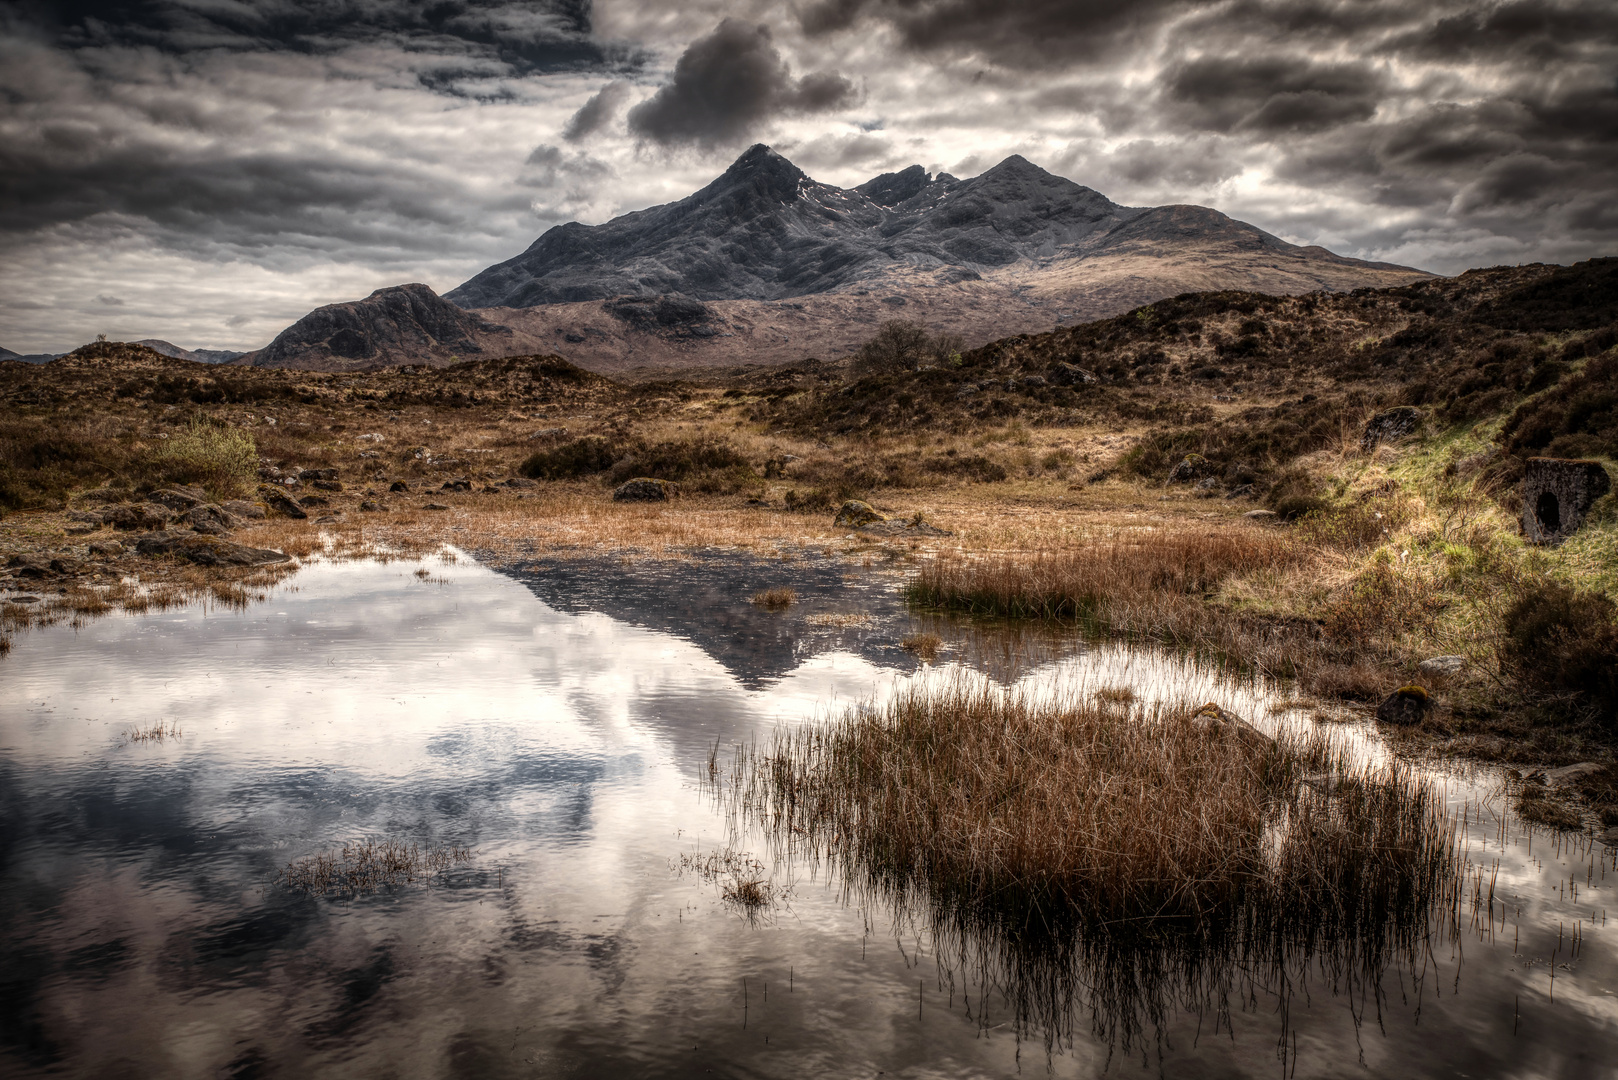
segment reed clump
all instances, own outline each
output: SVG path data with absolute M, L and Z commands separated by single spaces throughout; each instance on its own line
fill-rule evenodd
M 763 590 L 754 594 L 750 599 L 751 603 L 766 610 L 775 611 L 785 610 L 796 602 L 797 596 L 795 589 L 789 586 L 782 586 Z
M 1405 767 L 1355 765 L 1321 734 L 1268 737 L 1218 707 L 1139 702 L 1121 693 L 1036 697 L 963 677 L 910 687 L 882 706 L 859 706 L 825 722 L 781 733 L 765 748 L 739 749 L 728 768 L 710 758 L 710 780 L 737 822 L 761 828 L 777 847 L 776 864 L 796 858 L 832 869 L 862 904 L 885 902 L 899 920 L 925 923 L 943 956 L 953 956 L 1010 1002 L 1019 1031 L 1043 1030 L 1048 1043 L 1070 1035 L 1073 1009 L 1087 999 L 1097 1034 L 1127 1045 L 1178 1006 L 1222 1010 L 1252 987 L 1295 979 L 1311 957 L 1329 954 L 1333 970 L 1375 978 L 1394 956 L 1413 963 L 1439 916 L 1458 910 L 1457 849 L 1434 792 Z
M 922 632 L 909 635 L 901 641 L 901 647 L 926 662 L 931 662 L 935 660 L 943 644 L 943 640 L 939 635 L 929 632 Z
M 340 894 L 354 895 L 427 880 L 456 866 L 471 862 L 474 853 L 465 848 L 453 846 L 427 846 L 390 839 L 367 839 L 344 844 L 340 850 L 322 852 L 290 863 L 276 875 L 275 882 L 293 890 L 312 895 Z
M 964 610 L 974 614 L 1018 618 L 1105 618 L 1111 609 L 1160 595 L 1202 598 L 1232 576 L 1299 565 L 1309 553 L 1286 534 L 1257 528 L 1230 527 L 1217 531 L 1156 531 L 1115 535 L 1068 551 L 978 559 L 940 559 L 924 567 L 908 586 L 908 599 L 923 606 Z
M 137 726 L 128 730 L 125 737 L 130 742 L 160 742 L 181 737 L 184 733 L 175 722 L 158 720 L 149 724 Z

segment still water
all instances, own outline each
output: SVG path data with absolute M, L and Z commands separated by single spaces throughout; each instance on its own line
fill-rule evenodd
M 187 609 L 30 632 L 0 662 L 0 1076 L 666 1077 L 1333 1076 L 1590 1077 L 1618 1074 L 1618 924 L 1606 926 L 1615 863 L 1610 849 L 1519 825 L 1490 770 L 1436 776 L 1469 865 L 1495 899 L 1423 930 L 1417 951 L 1362 967 L 1327 950 L 1232 978 L 1220 1003 L 1162 987 L 1169 1007 L 1125 1047 L 1078 986 L 1073 1023 L 1054 1041 L 1018 1023 L 1005 987 L 937 953 L 924 924 L 809 867 L 771 867 L 763 838 L 733 835 L 701 779 L 711 753 L 961 666 L 1008 684 L 1122 685 L 1197 701 L 1215 698 L 1265 726 L 1286 720 L 1262 686 L 1231 685 L 1176 659 L 1084 645 L 1065 635 L 1031 642 L 919 619 L 903 610 L 893 574 L 813 558 L 794 562 L 546 563 L 497 573 L 466 558 L 309 566 L 248 611 Z M 359 896 L 307 896 L 274 881 L 287 863 L 368 837 L 468 848 L 472 858 L 439 876 Z M 782 896 L 752 919 L 686 863 L 723 853 L 756 855 Z M 946 649 L 930 669 L 898 646 L 918 628 L 942 634 Z M 753 590 L 791 583 L 800 603 L 780 614 L 747 604 Z M 1372 730 L 1336 725 L 1370 755 L 1380 752 Z M 180 734 L 142 743 L 127 733 L 161 722 Z

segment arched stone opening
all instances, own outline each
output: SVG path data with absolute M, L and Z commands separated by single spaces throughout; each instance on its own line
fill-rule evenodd
M 1561 533 L 1561 516 L 1559 503 L 1555 494 L 1546 489 L 1539 494 L 1535 508 L 1535 512 L 1540 524 L 1541 532 L 1547 535 Z

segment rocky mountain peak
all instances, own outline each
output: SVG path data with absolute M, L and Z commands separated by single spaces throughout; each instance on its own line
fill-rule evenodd
M 852 189 L 884 207 L 894 207 L 916 196 L 933 180 L 921 165 L 912 165 L 901 171 L 882 174 Z

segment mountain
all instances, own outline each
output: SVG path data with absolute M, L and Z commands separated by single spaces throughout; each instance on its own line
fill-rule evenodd
M 148 347 L 161 354 L 175 358 L 204 363 L 226 363 L 240 358 L 246 354 L 238 351 L 201 349 L 188 350 L 161 339 L 145 339 L 131 343 Z
M 900 316 L 965 337 L 967 345 L 1117 314 L 1180 293 L 1229 289 L 1284 294 L 1402 285 L 1430 276 L 1417 269 L 1342 257 L 1322 248 L 1292 245 L 1254 226 L 1201 206 L 1126 207 L 1015 155 L 969 180 L 912 166 L 845 189 L 815 181 L 767 146 L 747 149 L 719 178 L 687 198 L 591 226 L 573 222 L 550 228 L 520 255 L 486 269 L 439 298 L 423 284 L 381 290 L 364 301 L 322 307 L 240 362 L 335 369 L 404 362 L 447 363 L 452 356 L 553 352 L 598 371 L 781 362 L 848 355 L 886 321 Z
M 401 363 L 427 363 L 439 367 L 459 359 L 495 357 L 540 351 L 528 337 L 445 301 L 426 285 L 414 283 L 377 290 L 363 300 L 333 304 L 316 309 L 283 331 L 266 347 L 239 356 L 231 362 L 239 365 L 304 368 L 318 370 L 347 370 Z
M 19 354 L 11 350 L 0 347 L 0 362 L 13 361 L 25 363 L 45 363 L 56 358 L 59 354 L 44 353 L 34 354 Z

